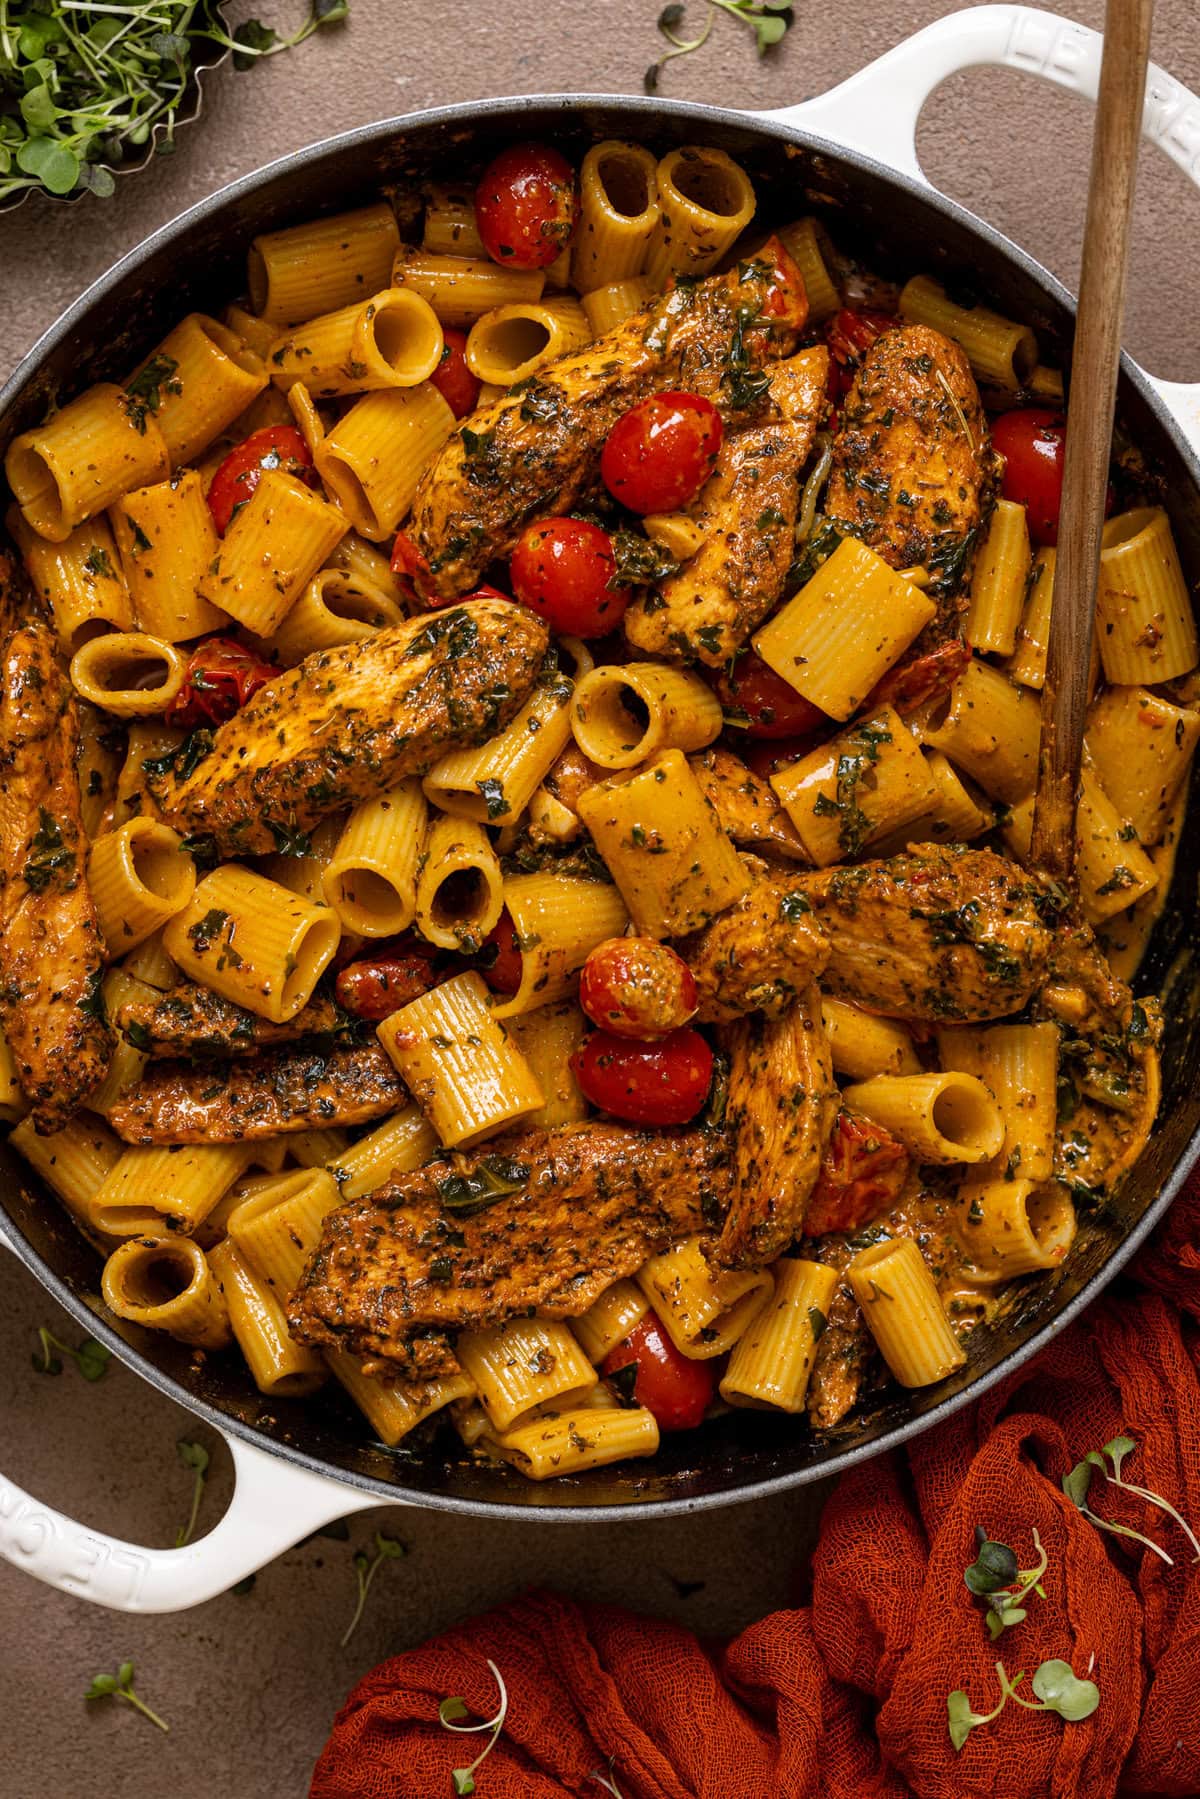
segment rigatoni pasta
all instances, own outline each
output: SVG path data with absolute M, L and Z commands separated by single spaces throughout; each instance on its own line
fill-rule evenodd
M 46 424 L 16 436 L 6 451 L 5 473 L 28 527 L 51 541 L 65 542 L 77 525 L 103 511 L 124 493 L 167 476 L 169 465 L 168 449 L 156 419 L 117 385 L 106 383 L 95 385 L 53 415 Z
M 649 662 L 623 665 L 606 664 L 593 669 L 577 685 L 571 705 L 570 730 L 588 759 L 607 770 L 633 767 L 664 749 L 675 748 L 688 752 L 704 748 L 718 736 L 722 725 L 721 706 L 715 694 L 697 675 L 662 663 Z
M 207 315 L 192 312 L 172 330 L 126 385 L 131 394 L 146 399 L 161 431 L 173 470 L 196 459 L 242 413 L 267 384 L 268 372 L 263 360 L 234 329 Z
M 320 976 L 334 955 L 341 934 L 337 919 L 327 905 L 311 902 L 238 864 L 224 864 L 205 876 L 198 884 L 189 904 L 172 918 L 164 933 L 164 946 L 182 971 L 253 1013 L 277 1024 L 291 1018 L 307 1003 Z
M 502 267 L 486 259 L 468 255 L 450 255 L 405 247 L 398 252 L 392 274 L 393 283 L 411 288 L 428 302 L 443 325 L 469 327 L 485 314 L 506 305 L 536 304 L 541 298 L 545 284 L 545 271 Z
M 143 633 L 112 632 L 90 638 L 75 651 L 70 667 L 72 682 L 79 696 L 121 718 L 159 715 L 167 712 L 180 693 L 186 673 L 186 659 L 170 643 Z
M 412 288 L 390 288 L 310 321 L 274 342 L 268 358 L 271 380 L 283 388 L 299 379 L 314 399 L 396 387 L 411 387 L 427 379 L 439 364 L 443 347 L 442 329 L 431 307 Z
M 526 1014 L 572 995 L 579 971 L 591 950 L 598 944 L 623 932 L 630 918 L 620 889 L 607 883 L 547 872 L 510 876 L 503 882 L 503 902 L 512 920 L 521 966 L 520 982 L 514 994 L 495 1003 L 497 1017 Z
M 255 312 L 278 326 L 289 326 L 351 303 L 387 287 L 400 236 L 393 210 L 384 202 L 255 237 L 249 251 L 247 272 L 251 303 Z
M 819 866 L 828 866 L 861 853 L 885 836 L 891 836 L 928 814 L 937 799 L 933 779 L 913 733 L 891 706 L 885 706 L 875 717 L 851 726 L 825 745 L 771 775 L 771 785 L 792 822 L 810 859 Z
M 452 978 L 390 1016 L 378 1028 L 378 1038 L 446 1147 L 469 1147 L 538 1109 L 546 1098 L 518 1048 L 492 1010 L 485 985 L 477 973 L 463 973 Z
M 646 259 L 651 238 L 658 223 L 656 162 L 645 146 L 609 139 L 592 147 L 583 158 L 580 173 L 579 224 L 571 262 L 572 279 L 579 293 L 585 297 L 594 291 L 638 276 Z
M 414 778 L 352 810 L 322 877 L 323 896 L 346 930 L 367 937 L 384 937 L 402 932 L 411 923 L 416 911 L 418 874 L 426 843 L 427 809 L 419 782 Z
M 258 636 L 271 636 L 315 573 L 320 569 L 347 528 L 347 516 L 295 478 L 279 469 L 265 470 L 253 492 L 231 522 L 219 550 L 199 582 L 202 596 Z
M 882 1075 L 845 1087 L 843 1096 L 847 1107 L 877 1122 L 914 1152 L 920 1161 L 928 1163 L 975 1163 L 989 1160 L 999 1154 L 1005 1135 L 1004 1120 L 992 1094 L 980 1079 L 970 1075 L 944 1071 L 930 1074 Z
M 182 849 L 182 840 L 172 828 L 147 818 L 135 817 L 114 831 L 100 835 L 92 844 L 88 864 L 88 878 L 100 927 L 111 957 L 132 950 L 191 903 L 197 881 L 194 859 Z
M 216 1351 L 231 1342 L 229 1317 L 222 1289 L 199 1246 L 186 1238 L 150 1234 L 119 1245 L 106 1260 L 100 1284 L 106 1306 L 119 1317 L 147 1328 L 161 1330 L 193 1347 Z
M 568 710 L 574 689 L 571 679 L 556 671 L 547 671 L 519 712 L 502 732 L 481 746 L 455 750 L 440 759 L 424 778 L 424 791 L 430 802 L 444 811 L 485 824 L 505 825 L 518 819 L 569 740 L 572 726 Z
M 1137 508 L 1112 518 L 1104 525 L 1096 603 L 1096 632 L 1105 675 L 1111 683 L 1155 683 L 1170 680 L 1192 669 L 1200 658 L 1200 644 L 1188 592 L 1168 518 L 1162 507 Z
M 322 478 L 349 522 L 368 539 L 379 540 L 391 534 L 409 506 L 423 468 L 449 437 L 455 425 L 453 413 L 438 391 L 426 382 L 411 388 L 397 388 L 366 394 L 344 414 L 316 448 L 315 461 Z M 330 542 L 315 566 L 320 564 L 333 546 Z M 304 579 L 316 570 L 310 567 Z
M 703 146 L 687 146 L 670 151 L 658 162 L 656 174 L 658 218 L 647 252 L 645 272 L 658 288 L 672 275 L 698 276 L 712 269 L 730 248 L 753 217 L 756 203 L 753 187 L 743 169 L 723 151 Z
M 30 527 L 17 506 L 10 507 L 5 523 L 20 553 L 34 590 L 52 614 L 55 628 L 64 651 L 71 656 L 85 639 L 108 630 L 127 631 L 133 627 L 133 606 L 113 537 L 105 517 L 95 517 L 74 528 L 61 542 L 53 542 Z
M 167 482 L 128 491 L 110 510 L 110 522 L 140 630 L 173 643 L 191 639 L 226 623 L 226 610 L 203 597 L 200 589 L 221 547 L 198 473 L 189 468 Z
M 719 1387 L 722 1398 L 736 1406 L 763 1407 L 798 1414 L 804 1407 L 818 1344 L 826 1326 L 829 1309 L 840 1280 L 838 1271 L 830 1266 L 796 1258 L 782 1258 L 771 1265 L 773 1293 L 734 1345 Z
M 900 311 L 905 318 L 941 332 L 963 347 L 975 373 L 984 381 L 1014 392 L 1022 388 L 1038 363 L 1037 337 L 1029 327 L 1008 319 L 979 304 L 963 305 L 951 300 L 937 281 L 925 275 L 912 278 L 900 292 Z
M 506 388 L 528 378 L 554 359 L 589 342 L 592 332 L 581 304 L 573 298 L 553 296 L 534 301 L 511 302 L 484 313 L 470 328 L 465 355 L 471 371 L 482 381 Z
M 932 1276 L 915 1243 L 910 1240 L 884 1239 L 860 1251 L 850 1263 L 846 1275 L 868 1326 L 891 1373 L 902 1386 L 913 1388 L 933 1384 L 963 1365 L 967 1355 L 950 1327 Z
M 415 912 L 422 935 L 442 949 L 476 949 L 498 921 L 504 903 L 502 874 L 496 852 L 483 827 L 470 819 L 438 815 L 432 819 L 422 850 L 415 891 Z

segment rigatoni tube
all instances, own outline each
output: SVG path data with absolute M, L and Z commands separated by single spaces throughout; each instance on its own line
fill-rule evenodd
M 267 384 L 268 374 L 263 360 L 234 329 L 207 315 L 192 312 L 177 324 L 126 385 L 134 397 L 148 391 L 152 394 L 151 408 L 166 444 L 172 470 L 192 462 L 243 413 Z
M 209 1267 L 220 1286 L 234 1336 L 259 1391 L 273 1397 L 288 1398 L 306 1397 L 316 1391 L 327 1378 L 327 1364 L 317 1351 L 290 1338 L 283 1306 L 275 1292 L 257 1277 L 231 1241 L 226 1239 L 208 1252 Z
M 690 752 L 706 747 L 719 735 L 722 725 L 721 705 L 711 688 L 693 673 L 659 662 L 602 665 L 593 669 L 577 684 L 570 710 L 570 729 L 583 753 L 601 768 L 617 770 L 635 766 L 661 751 L 671 747 Z
M 53 542 L 33 531 L 16 505 L 9 508 L 5 524 L 18 548 L 33 587 L 53 617 L 56 632 L 65 654 L 72 655 L 86 638 L 109 629 L 123 631 L 133 628 L 133 607 L 112 533 L 105 517 L 93 518 L 74 528 L 62 542 Z
M 226 613 L 200 595 L 200 586 L 221 546 L 198 472 L 190 468 L 170 481 L 138 488 L 123 495 L 110 510 L 110 520 L 140 629 L 172 643 L 188 640 L 226 624 Z
M 492 1011 L 486 986 L 479 975 L 471 971 L 452 978 L 385 1019 L 378 1028 L 377 1037 L 446 1147 L 469 1147 L 540 1108 L 546 1098 L 522 1055 Z
M 230 863 L 213 870 L 197 886 L 189 906 L 171 920 L 164 933 L 164 947 L 185 974 L 272 1023 L 284 1023 L 303 1008 L 337 948 L 341 930 L 335 914 L 325 905 L 315 904 L 240 865 Z
M 770 1267 L 775 1290 L 734 1346 L 719 1388 L 723 1398 L 735 1406 L 777 1409 L 793 1414 L 803 1411 L 818 1344 L 826 1326 L 829 1310 L 841 1278 L 837 1268 L 797 1258 L 780 1258 Z
M 336 309 L 387 286 L 400 239 L 395 215 L 390 205 L 382 202 L 255 237 L 248 255 L 247 277 L 253 311 L 281 327 Z
M 882 1075 L 845 1087 L 843 1096 L 846 1106 L 880 1125 L 908 1147 L 922 1161 L 932 1163 L 977 1163 L 998 1155 L 1004 1140 L 1004 1122 L 993 1095 L 979 1078 L 951 1071 L 924 1074 Z
M 754 217 L 756 202 L 754 188 L 744 170 L 723 151 L 705 146 L 685 146 L 669 151 L 657 164 L 656 177 L 659 218 L 649 243 L 644 273 L 661 289 L 671 275 L 697 276 L 711 271 Z
M 879 1350 L 897 1382 L 910 1389 L 935 1383 L 963 1365 L 967 1357 L 948 1322 L 934 1279 L 915 1243 L 907 1239 L 883 1239 L 860 1252 L 849 1265 L 845 1274 Z
M 278 340 L 272 348 L 268 362 L 274 384 L 285 387 L 300 379 L 313 399 L 398 387 L 411 387 L 428 378 L 437 367 L 443 350 L 443 329 L 428 302 L 410 288 L 389 288 L 337 311 L 310 320 Z
M 415 387 L 390 389 L 364 395 L 336 423 L 317 446 L 313 457 L 322 479 L 343 508 L 346 519 L 367 538 L 377 541 L 390 535 L 408 509 L 422 474 L 454 431 L 454 413 L 437 390 L 426 381 Z
M 572 1328 L 590 1362 L 599 1367 L 607 1355 L 622 1342 L 651 1310 L 649 1301 L 634 1281 L 622 1278 L 606 1289 L 585 1312 L 571 1321 Z
M 349 526 L 346 515 L 289 474 L 273 468 L 264 472 L 248 501 L 236 513 L 217 554 L 200 583 L 203 596 L 258 636 L 271 636 Z
M 1028 1273 L 1060 1267 L 1073 1243 L 1077 1226 L 1074 1204 L 1064 1185 L 1053 1180 L 1040 1183 L 1020 1178 L 1014 1179 L 968 1180 L 960 1187 L 953 1215 L 954 1231 L 967 1259 L 966 1276 L 976 1284 L 995 1285 Z
M 1166 512 L 1160 507 L 1137 509 L 1110 519 L 1104 528 L 1096 604 L 1096 630 L 1106 679 L 1115 684 L 1158 684 L 1189 672 L 1200 659 L 1200 646 L 1190 596 Z
M 149 818 L 135 817 L 117 830 L 100 835 L 91 845 L 88 863 L 88 881 L 100 925 L 110 956 L 114 958 L 137 946 L 191 903 L 196 884 L 196 868 L 191 856 L 182 849 L 182 840 L 174 830 Z
M 103 383 L 88 389 L 42 424 L 13 438 L 5 456 L 5 475 L 29 527 L 51 541 L 64 542 L 78 524 L 102 511 L 129 490 L 166 477 L 169 465 L 167 447 L 156 420 L 115 384 Z
M 579 220 L 570 269 L 575 287 L 584 296 L 595 290 L 639 275 L 647 255 L 650 239 L 658 223 L 656 162 L 652 153 L 642 145 L 616 140 L 604 140 L 585 153 L 580 172 Z
M 566 1323 L 554 1320 L 517 1318 L 487 1329 L 463 1332 L 456 1341 L 455 1354 L 471 1379 L 495 1429 L 506 1430 L 535 1407 L 596 1384 L 596 1373 Z
M 891 837 L 927 814 L 937 799 L 933 778 L 914 735 L 893 707 L 885 706 L 873 717 L 855 725 L 771 776 L 769 782 L 796 829 L 810 859 L 821 867 L 856 858 L 884 837 Z
M 110 632 L 89 638 L 75 653 L 70 664 L 71 682 L 79 696 L 119 718 L 162 715 L 170 708 L 184 684 L 187 660 L 172 644 L 141 632 Z
M 199 1245 L 186 1239 L 162 1235 L 146 1235 L 121 1245 L 107 1258 L 100 1283 L 105 1304 L 119 1317 L 147 1328 L 161 1330 L 194 1347 L 213 1350 L 227 1347 L 232 1340 L 228 1313 L 220 1287 Z
M 608 883 L 575 879 L 549 872 L 508 877 L 503 886 L 503 900 L 512 919 L 521 963 L 521 977 L 517 991 L 508 998 L 499 998 L 494 1010 L 499 1018 L 531 1013 L 574 994 L 579 971 L 596 944 L 623 933 L 630 918 L 619 889 Z
M 426 840 L 427 808 L 419 780 L 414 778 L 352 809 L 323 877 L 323 894 L 346 930 L 367 937 L 383 937 L 404 931 L 412 921 L 416 910 L 418 871 Z
M 481 1436 L 481 1445 L 493 1456 L 512 1465 L 529 1480 L 540 1481 L 630 1459 L 655 1455 L 660 1444 L 659 1428 L 653 1414 L 644 1407 L 602 1409 L 582 1402 L 535 1418 L 506 1433 Z
M 706 1261 L 700 1237 L 693 1237 L 666 1253 L 651 1257 L 637 1273 L 637 1281 L 676 1347 L 690 1359 L 710 1359 L 730 1349 L 771 1296 L 774 1284 L 767 1270 L 716 1270 Z

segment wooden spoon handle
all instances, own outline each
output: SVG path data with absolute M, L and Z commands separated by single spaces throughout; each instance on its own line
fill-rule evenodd
M 1154 0 L 1108 0 L 1092 155 L 1078 313 L 1072 361 L 1063 486 L 1045 686 L 1043 691 L 1039 766 L 1031 849 L 1032 864 L 1059 880 L 1071 880 L 1076 856 L 1075 811 L 1088 692 L 1095 603 L 1126 288 L 1129 240 Z

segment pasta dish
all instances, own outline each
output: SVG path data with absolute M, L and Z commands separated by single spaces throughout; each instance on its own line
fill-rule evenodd
M 0 548 L 0 1109 L 16 1146 L 101 1255 L 108 1311 L 211 1355 L 240 1354 L 263 1395 L 304 1399 L 335 1382 L 386 1446 L 435 1429 L 537 1481 L 639 1456 L 730 1406 L 776 1412 L 825 1434 L 892 1383 L 919 1388 L 951 1376 L 1026 1279 L 1062 1268 L 1082 1217 L 1108 1201 L 1145 1146 L 1158 1107 L 1159 1006 L 1129 986 L 1169 887 L 1200 723 L 1200 645 L 1168 517 L 1131 454 L 1114 461 L 1078 819 L 1078 890 L 1068 893 L 1031 866 L 1030 845 L 1063 455 L 1062 382 L 1029 327 L 922 273 L 897 281 L 862 266 L 812 217 L 764 220 L 748 173 L 721 150 L 601 142 L 574 169 L 548 145 L 514 144 L 479 171 L 254 238 L 242 295 L 181 320 L 126 380 L 89 386 L 8 447 L 8 550 Z

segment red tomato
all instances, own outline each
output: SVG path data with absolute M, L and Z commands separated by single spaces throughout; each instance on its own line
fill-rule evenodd
M 389 945 L 381 945 L 377 954 L 352 961 L 339 972 L 335 985 L 335 998 L 345 1010 L 364 1020 L 379 1021 L 430 990 L 438 983 L 434 972 L 435 952 L 433 948 L 411 939 L 402 938 Z
M 787 332 L 800 331 L 808 320 L 809 303 L 801 271 L 780 237 L 772 234 L 753 259 L 755 263 L 767 263 L 770 268 L 770 283 L 759 309 L 759 317 Z
M 655 1044 L 636 1044 L 604 1030 L 596 1030 L 571 1057 L 571 1065 L 583 1093 L 591 1103 L 618 1118 L 638 1124 L 669 1125 L 688 1123 L 703 1107 L 711 1083 L 713 1056 L 707 1041 L 698 1031 L 684 1026 Z
M 475 193 L 476 224 L 489 257 L 504 266 L 534 270 L 552 263 L 571 240 L 576 218 L 575 179 L 571 167 L 557 151 L 543 144 L 527 143 L 504 150 L 485 169 Z
M 213 636 L 198 643 L 189 656 L 183 684 L 164 714 L 164 722 L 168 725 L 190 729 L 203 724 L 218 724 L 232 717 L 256 692 L 281 673 L 277 666 L 264 660 L 235 640 L 227 637 Z
M 849 389 L 862 358 L 881 334 L 899 323 L 895 316 L 879 310 L 842 308 L 825 323 L 824 332 L 831 354 L 829 393 L 831 400 L 837 403 Z
M 647 1041 L 659 1040 L 683 1025 L 695 1014 L 697 1004 L 696 985 L 691 970 L 671 947 L 648 938 L 625 937 L 606 940 L 591 951 L 580 974 L 579 1004 L 593 1023 L 619 1037 Z
M 663 1431 L 693 1429 L 701 1423 L 716 1390 L 716 1372 L 713 1359 L 697 1360 L 684 1356 L 675 1346 L 652 1311 L 605 1358 L 600 1371 L 605 1378 L 634 1363 L 636 1368 L 631 1397 L 651 1412 Z
M 293 427 L 277 425 L 263 428 L 253 433 L 231 451 L 218 467 L 208 491 L 208 503 L 218 534 L 224 535 L 236 511 L 252 496 L 264 470 L 280 469 L 314 486 L 316 478 L 311 455 L 301 433 Z
M 853 1232 L 879 1214 L 896 1199 L 908 1175 L 909 1152 L 883 1128 L 843 1109 L 838 1116 L 804 1220 L 804 1234 L 812 1238 L 831 1232 Z
M 468 366 L 465 354 L 466 332 L 447 326 L 444 330 L 444 346 L 441 359 L 430 379 L 431 383 L 442 395 L 457 419 L 472 413 L 477 406 L 481 383 Z
M 612 496 L 631 510 L 641 515 L 678 509 L 695 497 L 713 469 L 722 442 L 723 426 L 720 413 L 709 399 L 683 391 L 669 391 L 646 398 L 626 412 L 610 431 L 601 456 L 600 473 Z
M 730 732 L 729 737 L 735 752 L 760 779 L 767 780 L 779 769 L 798 760 L 812 749 L 816 740 L 811 736 L 782 739 L 763 739 L 741 743 L 739 739 L 747 734 Z
M 1005 457 L 1006 467 L 1002 487 L 1004 498 L 1026 506 L 1029 532 L 1035 544 L 1056 545 L 1061 501 L 1066 422 L 1063 414 L 1038 407 L 1005 412 L 991 422 L 994 447 Z
M 725 710 L 738 719 L 739 736 L 770 739 L 806 735 L 831 725 L 832 721 L 814 705 L 802 697 L 751 649 L 738 656 L 731 672 L 723 668 L 715 677 L 715 688 Z
M 629 589 L 611 586 L 616 567 L 611 539 L 598 525 L 567 517 L 554 517 L 526 526 L 511 556 L 510 573 L 514 596 L 522 603 L 543 616 L 555 632 L 587 638 L 601 637 L 618 626 L 630 601 Z
M 484 980 L 492 991 L 510 997 L 518 991 L 522 977 L 522 955 L 518 936 L 510 914 L 506 908 L 482 945 L 480 967 Z M 496 952 L 493 957 L 489 953 L 493 944 Z
M 957 639 L 950 639 L 931 650 L 895 666 L 883 676 L 863 702 L 863 710 L 869 714 L 885 704 L 891 704 L 901 715 L 907 715 L 931 699 L 947 692 L 971 662 L 971 650 L 969 645 Z

